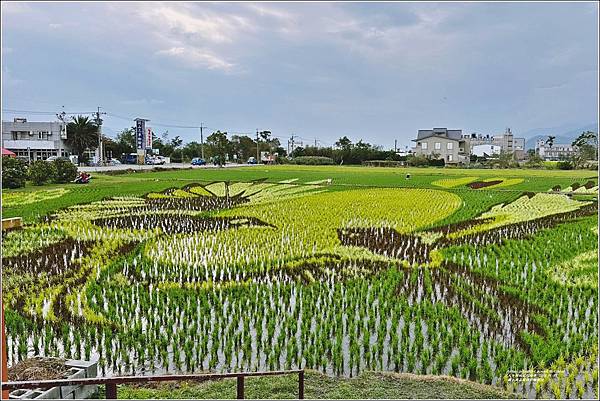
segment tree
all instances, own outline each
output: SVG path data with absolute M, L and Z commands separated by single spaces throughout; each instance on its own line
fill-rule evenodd
M 592 131 L 586 131 L 581 134 L 572 142 L 572 146 L 576 147 L 577 151 L 571 160 L 574 168 L 578 168 L 583 166 L 588 160 L 597 160 L 598 156 L 598 141 L 597 134 Z
M 352 143 L 350 139 L 346 136 L 344 136 L 335 142 L 335 146 L 342 149 L 346 150 L 351 148 L 352 147 Z
M 219 131 L 219 130 L 208 136 L 206 142 L 210 153 L 215 160 L 217 164 L 222 165 L 225 163 L 226 157 L 230 150 L 231 145 L 227 137 L 227 133 Z
M 182 145 L 183 141 L 177 134 L 170 142 L 170 145 L 175 149 L 177 149 Z
M 29 178 L 34 185 L 42 185 L 48 181 L 50 181 L 54 179 L 56 173 L 54 164 L 50 162 L 43 160 L 35 160 L 29 167 Z
M 195 157 L 200 157 L 202 152 L 202 147 L 200 143 L 194 141 L 187 143 L 182 149 L 183 157 L 188 160 L 190 160 Z
M 230 142 L 231 148 L 232 153 L 236 154 L 239 160 L 246 160 L 251 157 L 256 155 L 256 141 L 250 137 L 246 135 L 233 135 Z
M 98 127 L 94 121 L 88 117 L 79 115 L 79 116 L 73 118 L 73 121 L 69 122 L 67 126 L 67 130 L 68 136 L 66 142 L 71 148 L 74 153 L 78 155 L 79 162 L 85 162 L 84 157 L 84 152 L 88 149 L 96 149 L 98 142 Z
M 501 151 L 495 159 L 494 157 L 493 164 L 494 164 L 498 166 L 500 168 L 509 168 L 513 166 L 514 164 L 514 156 L 513 152 Z
M 118 149 L 121 154 L 125 154 L 134 153 L 136 150 L 136 143 L 135 132 L 134 128 L 130 128 L 122 130 L 117 136 L 116 140 L 119 149 Z
M 2 174 L 2 188 L 15 188 L 24 187 L 27 176 L 27 167 L 26 163 L 22 160 L 17 158 L 12 157 L 2 156 L 2 166 L 1 170 Z
M 554 136 L 549 135 L 545 142 L 551 149 L 554 144 L 554 141 L 556 137 Z
M 530 149 L 528 152 L 528 158 L 526 162 L 525 161 L 525 166 L 529 168 L 533 168 L 542 167 L 544 163 L 544 160 L 537 154 L 536 154 L 534 150 Z
M 77 167 L 67 159 L 57 159 L 53 161 L 53 169 L 55 174 L 54 177 L 54 182 L 59 183 L 67 183 L 72 181 L 76 178 L 77 174 Z

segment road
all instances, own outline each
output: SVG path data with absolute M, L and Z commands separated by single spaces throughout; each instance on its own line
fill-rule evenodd
M 212 165 L 194 166 L 188 163 L 168 163 L 170 164 L 158 165 L 141 165 L 123 164 L 111 166 L 78 167 L 78 171 L 87 172 L 99 172 L 122 171 L 124 170 L 147 171 L 157 168 L 168 169 L 187 169 L 191 168 L 196 169 L 228 168 L 258 166 L 254 164 L 237 164 L 235 163 L 227 164 L 221 167 Z

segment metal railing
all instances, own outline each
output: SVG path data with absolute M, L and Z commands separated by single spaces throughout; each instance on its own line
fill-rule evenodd
M 61 386 L 90 385 L 105 385 L 106 393 L 105 391 L 106 399 L 117 399 L 117 385 L 128 383 L 144 383 L 174 381 L 194 381 L 198 382 L 233 378 L 237 378 L 237 399 L 244 399 L 245 378 L 249 377 L 272 376 L 298 374 L 298 399 L 304 399 L 304 370 L 287 370 L 285 371 L 249 372 L 233 373 L 197 374 L 173 375 L 139 376 L 127 376 L 72 379 L 31 381 L 22 381 L 2 383 L 2 390 L 31 389 L 44 389 Z

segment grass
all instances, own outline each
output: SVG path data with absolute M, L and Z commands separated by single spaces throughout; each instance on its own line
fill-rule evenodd
M 273 182 L 296 179 L 295 184 L 304 184 L 329 179 L 334 183 L 327 190 L 347 189 L 351 187 L 425 188 L 440 189 L 434 182 L 447 178 L 466 176 L 482 179 L 499 178 L 509 180 L 522 179 L 523 181 L 515 184 L 486 190 L 487 193 L 506 191 L 534 191 L 545 192 L 555 185 L 567 187 L 576 181 L 580 183 L 589 180 L 598 181 L 596 172 L 584 170 L 534 170 L 512 169 L 507 170 L 422 168 L 387 168 L 348 166 L 304 166 L 282 165 L 280 166 L 264 166 L 218 169 L 200 169 L 136 172 L 125 174 L 93 174 L 93 178 L 89 184 L 56 184 L 40 187 L 30 186 L 15 190 L 3 190 L 3 207 L 2 211 L 3 217 L 23 217 L 25 221 L 32 221 L 55 210 L 78 204 L 100 200 L 109 197 L 127 195 L 140 195 L 173 187 L 179 187 L 194 182 L 208 182 L 225 180 L 238 181 L 247 181 L 263 179 Z M 41 190 L 45 191 L 58 188 L 66 188 L 70 190 L 60 196 L 29 203 L 14 203 L 15 193 L 34 194 Z M 464 192 L 466 186 L 461 185 L 448 189 L 455 193 Z M 410 179 L 406 179 L 406 174 L 410 174 Z
M 506 392 L 497 387 L 485 385 L 445 376 L 424 376 L 408 374 L 365 372 L 354 378 L 335 378 L 313 371 L 305 371 L 305 399 L 483 399 L 513 398 L 518 395 Z M 186 382 L 157 384 L 150 388 L 126 385 L 118 386 L 118 398 L 124 399 L 236 399 L 236 379 L 224 379 L 224 380 L 199 383 Z M 298 397 L 298 379 L 296 374 L 287 376 L 245 378 L 245 399 L 293 399 Z

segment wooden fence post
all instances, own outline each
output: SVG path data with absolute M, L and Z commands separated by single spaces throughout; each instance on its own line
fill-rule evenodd
M 106 391 L 106 396 L 105 394 L 106 399 L 117 399 L 117 387 L 116 383 L 106 383 L 106 387 L 105 385 Z
M 238 377 L 237 375 L 237 399 L 244 399 L 244 377 L 243 375 L 239 375 Z
M 298 398 L 300 399 L 304 399 L 304 370 L 301 370 L 299 373 L 299 393 Z

